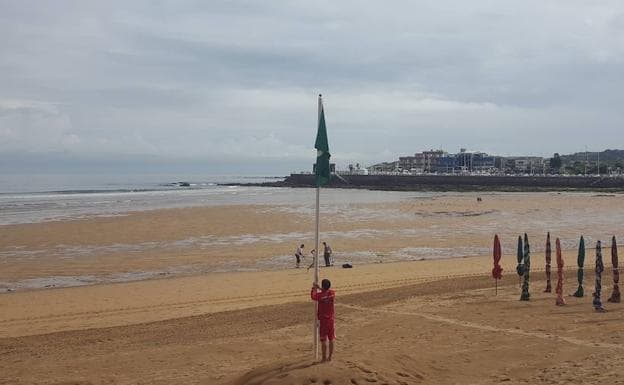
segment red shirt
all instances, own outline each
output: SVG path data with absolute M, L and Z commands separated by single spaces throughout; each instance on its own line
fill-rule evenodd
M 334 321 L 334 306 L 335 292 L 332 290 L 323 290 L 319 292 L 313 288 L 311 290 L 311 299 L 318 302 L 318 307 L 317 318 L 320 320 L 325 320 Z

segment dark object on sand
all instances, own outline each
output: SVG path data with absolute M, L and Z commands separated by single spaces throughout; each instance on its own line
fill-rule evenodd
M 585 256 L 585 245 L 583 236 L 581 236 L 579 244 L 578 255 L 577 259 L 578 269 L 577 273 L 578 285 L 577 291 L 572 296 L 579 297 L 584 297 L 584 289 L 582 285 L 583 281 L 584 273 L 583 269 Z
M 500 265 L 500 261 L 502 254 L 502 252 L 499 238 L 497 234 L 495 234 L 494 241 L 493 252 L 493 256 L 494 266 L 492 270 L 492 276 L 495 280 L 496 288 L 495 294 L 497 295 L 497 286 L 498 280 L 502 278 L 502 273 L 503 269 Z
M 566 304 L 563 295 L 563 271 L 564 263 L 562 255 L 560 242 L 559 238 L 556 238 L 556 250 L 557 272 L 557 277 L 558 277 L 556 289 L 557 298 L 556 299 L 556 306 L 562 306 Z
M 341 266 L 344 268 L 351 268 L 354 266 L 350 265 L 352 264 L 346 263 Z
M 602 273 L 604 270 L 603 260 L 602 259 L 601 242 L 602 241 L 598 240 L 596 246 L 596 251 L 595 274 L 595 291 L 593 294 L 593 299 L 592 303 L 596 311 L 603 312 L 606 310 L 602 307 L 601 298 L 601 283 Z
M 550 238 L 550 234 L 548 231 L 547 236 L 546 246 L 545 253 L 545 271 L 546 275 L 547 285 L 544 291 L 546 293 L 550 293 L 552 289 L 551 288 L 551 267 L 552 251 Z
M 615 236 L 613 236 L 612 239 L 611 253 L 613 270 L 613 290 L 611 296 L 608 300 L 608 302 L 619 303 L 620 301 L 619 278 L 618 260 L 617 249 L 617 245 Z
M 520 284 L 520 280 L 523 275 L 524 275 L 523 256 L 523 247 L 522 240 L 521 236 L 518 237 L 517 252 L 517 262 L 518 264 L 516 270 L 519 277 L 519 286 Z
M 527 235 L 525 232 L 524 237 L 524 252 L 523 256 L 524 268 L 523 267 L 524 272 L 522 284 L 522 291 L 520 300 L 524 301 L 528 301 L 530 298 L 529 288 L 530 270 L 530 248 Z

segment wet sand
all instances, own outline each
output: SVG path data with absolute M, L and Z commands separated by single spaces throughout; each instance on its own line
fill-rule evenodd
M 233 271 L 265 271 L 291 268 L 294 264 L 294 250 L 299 243 L 305 243 L 308 262 L 314 238 L 314 205 L 238 205 L 147 211 L 116 217 L 0 226 L 0 290 L 65 286 Z M 564 249 L 574 253 L 580 234 L 590 246 L 598 239 L 605 241 L 613 235 L 624 240 L 621 220 L 624 209 L 624 196 L 584 193 L 515 193 L 485 194 L 465 193 L 427 197 L 405 198 L 387 203 L 325 204 L 322 208 L 321 236 L 334 248 L 336 263 L 350 262 L 356 264 L 489 255 L 494 232 L 501 237 L 504 253 L 515 253 L 517 235 L 528 232 L 534 253 L 543 251 L 547 231 L 560 238 Z M 480 195 L 484 202 L 475 201 Z

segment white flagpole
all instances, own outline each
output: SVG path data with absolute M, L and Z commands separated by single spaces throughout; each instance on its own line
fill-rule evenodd
M 319 276 L 319 263 L 318 254 L 319 248 L 320 212 L 320 186 L 317 185 L 316 192 L 316 221 L 315 242 L 314 265 L 314 283 L 318 286 Z M 315 305 L 313 318 L 314 320 L 313 336 L 314 340 L 314 359 L 317 361 L 318 357 L 319 325 L 317 316 L 318 310 L 318 301 L 314 301 Z M 320 124 L 320 120 L 322 108 L 322 102 L 321 95 L 319 95 L 318 110 L 318 114 L 317 131 Z M 317 158 L 316 167 L 317 167 L 316 171 L 318 172 L 318 156 Z

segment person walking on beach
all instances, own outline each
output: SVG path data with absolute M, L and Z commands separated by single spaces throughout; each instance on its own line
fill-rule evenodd
M 296 263 L 296 268 L 298 268 L 300 267 L 301 259 L 304 258 L 303 252 L 304 246 L 304 244 L 301 244 L 297 249 L 295 253 Z
M 328 267 L 333 264 L 331 260 L 332 254 L 332 250 L 330 246 L 325 242 L 324 243 L 323 241 L 325 266 Z
M 334 321 L 334 307 L 335 293 L 332 289 L 330 291 L 331 283 L 328 279 L 323 279 L 321 283 L 321 288 L 319 288 L 318 284 L 314 283 L 311 290 L 311 299 L 318 302 L 318 308 L 317 317 L 319 321 L 319 336 L 321 344 L 322 356 L 322 362 L 331 361 L 333 353 L 335 336 Z M 318 289 L 322 289 L 319 293 Z

